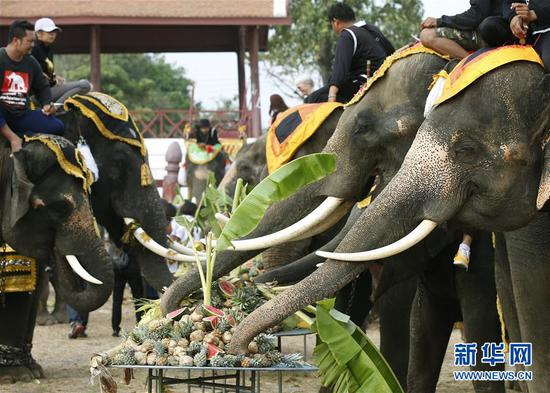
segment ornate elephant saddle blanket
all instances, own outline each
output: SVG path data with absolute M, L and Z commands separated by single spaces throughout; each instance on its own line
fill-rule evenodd
M 34 291 L 36 287 L 37 269 L 36 259 L 29 257 L 20 255 L 8 245 L 0 245 L 0 293 L 13 292 L 23 292 Z
M 422 53 L 435 55 L 444 59 L 449 60 L 449 57 L 424 46 L 418 42 L 417 44 L 400 51 L 394 53 L 386 58 L 384 62 L 359 90 L 356 94 L 346 105 L 346 107 L 353 105 L 360 101 L 366 93 L 376 81 L 382 78 L 391 67 L 394 64 L 399 60 L 413 55 Z
M 86 166 L 84 158 L 71 142 L 61 136 L 46 134 L 40 134 L 35 136 L 25 136 L 24 139 L 26 143 L 37 142 L 44 144 L 47 148 L 53 152 L 59 165 L 63 171 L 70 175 L 78 178 L 82 180 L 84 192 L 90 193 L 90 188 L 94 180 L 93 175 Z
M 317 104 L 304 104 L 293 107 L 280 114 L 270 128 L 268 132 L 266 147 L 266 155 L 268 170 L 270 174 L 292 159 L 297 150 L 316 132 L 324 121 L 338 108 L 344 107 L 342 103 L 319 103 Z
M 495 48 L 483 48 L 473 53 L 458 63 L 451 72 L 442 71 L 436 76 L 439 78 L 444 78 L 444 83 L 435 104 L 438 105 L 457 95 L 479 78 L 488 73 L 506 64 L 517 61 L 524 61 L 536 63 L 543 67 L 542 61 L 537 53 L 531 46 L 519 45 L 512 45 Z M 440 83 L 438 79 L 435 83 Z
M 208 163 L 212 161 L 221 153 L 222 149 L 222 144 L 211 145 L 207 145 L 204 149 L 195 142 L 191 141 L 187 143 L 187 156 L 188 160 L 194 164 L 199 165 L 203 165 Z
M 128 110 L 124 105 L 114 98 L 106 94 L 98 92 L 91 92 L 84 95 L 76 95 L 66 100 L 64 106 L 66 110 L 75 107 L 86 117 L 90 119 L 95 125 L 100 133 L 107 139 L 120 141 L 126 143 L 139 149 L 142 156 L 146 158 L 147 152 L 142 136 L 137 127 Z

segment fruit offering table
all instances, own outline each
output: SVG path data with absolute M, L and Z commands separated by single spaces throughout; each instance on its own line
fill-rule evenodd
M 185 366 L 144 366 L 136 365 L 128 366 L 124 365 L 118 366 L 113 365 L 108 367 L 114 368 L 133 369 L 144 369 L 148 370 L 147 393 L 163 393 L 168 386 L 182 384 L 187 385 L 187 393 L 198 392 L 239 392 L 261 393 L 261 373 L 277 373 L 278 381 L 278 392 L 283 393 L 283 382 L 282 377 L 283 373 L 299 372 L 300 373 L 318 371 L 316 367 L 306 363 L 300 367 L 287 368 L 281 367 L 266 367 L 262 368 L 246 367 L 207 367 Z

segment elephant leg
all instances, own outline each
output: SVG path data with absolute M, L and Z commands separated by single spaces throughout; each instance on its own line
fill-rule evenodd
M 538 213 L 534 220 L 526 227 L 505 234 L 507 248 L 515 302 L 521 336 L 521 342 L 532 343 L 532 366 L 527 368 L 533 372 L 533 380 L 527 383 L 530 393 L 550 392 L 550 351 L 548 338 L 550 334 L 550 313 L 546 312 L 550 293 L 550 266 L 549 262 L 550 252 L 550 213 Z
M 456 311 L 454 302 L 434 295 L 428 291 L 422 277 L 418 282 L 418 286 L 412 306 L 410 324 L 410 343 L 409 366 L 407 376 L 407 393 L 429 393 L 435 391 L 441 367 L 455 319 Z
M 49 284 L 50 271 L 42 273 L 41 279 L 37 282 L 38 300 L 38 312 L 36 322 L 39 325 L 51 325 L 57 323 L 56 319 L 50 314 L 48 310 L 47 303 L 49 296 L 50 289 Z
M 352 321 L 357 325 L 362 327 L 367 316 L 372 308 L 373 304 L 371 300 L 372 290 L 372 279 L 369 271 L 367 270 L 362 273 L 353 281 L 338 292 L 336 298 L 335 308 L 340 311 L 350 316 Z
M 403 389 L 406 391 L 407 374 L 409 355 L 409 325 L 412 302 L 415 296 L 417 284 L 417 279 L 416 277 L 393 286 L 384 293 L 377 302 L 377 307 L 380 311 L 380 351 L 394 372 Z
M 38 287 L 36 291 L 30 292 L 5 293 L 5 306 L 0 308 L 0 320 L 11 322 L 0 324 L 0 384 L 13 383 L 20 381 L 25 382 L 44 377 L 43 371 L 39 364 L 32 358 L 31 352 L 34 329 L 36 321 L 38 304 Z M 37 269 L 37 285 L 45 274 L 39 266 Z
M 474 234 L 474 240 L 472 244 L 471 261 L 469 270 L 454 269 L 457 295 L 463 316 L 464 332 L 466 341 L 471 343 L 475 342 L 479 345 L 476 355 L 476 364 L 470 368 L 477 371 L 504 371 L 504 364 L 497 364 L 492 367 L 487 363 L 481 361 L 483 355 L 481 347 L 484 343 L 501 343 L 500 325 L 496 305 L 496 290 L 494 278 L 494 254 L 489 233 Z M 504 381 L 473 381 L 474 390 L 478 393 L 505 393 Z
M 57 275 L 52 273 L 50 276 L 50 281 L 54 289 L 55 295 L 55 302 L 54 309 L 51 315 L 53 316 L 58 323 L 68 323 L 69 321 L 67 310 L 66 303 L 61 293 L 60 286 L 61 284 Z

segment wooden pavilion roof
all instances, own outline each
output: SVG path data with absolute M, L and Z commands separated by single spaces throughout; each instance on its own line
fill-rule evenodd
M 92 25 L 101 26 L 101 51 L 105 53 L 146 52 L 234 51 L 238 48 L 238 26 L 260 26 L 260 50 L 267 50 L 267 32 L 270 25 L 290 24 L 286 0 L 0 0 L 0 37 L 6 37 L 9 24 L 16 19 L 26 19 L 32 22 L 41 17 L 49 17 L 64 30 L 56 45 L 56 53 L 87 53 L 90 48 L 90 30 Z

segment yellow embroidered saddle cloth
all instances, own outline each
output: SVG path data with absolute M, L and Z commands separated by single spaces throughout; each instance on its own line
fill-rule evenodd
M 526 61 L 536 63 L 543 67 L 542 61 L 537 53 L 531 46 L 517 45 L 512 45 L 495 48 L 483 48 L 473 53 L 459 62 L 451 72 L 442 71 L 436 76 L 445 78 L 445 83 L 441 94 L 435 104 L 440 104 L 457 95 L 480 77 L 506 64 L 517 61 Z
M 86 165 L 83 157 L 70 141 L 60 136 L 47 134 L 40 134 L 33 136 L 24 136 L 25 143 L 36 141 L 43 144 L 53 152 L 61 169 L 68 174 L 82 180 L 83 188 L 86 193 L 90 193 L 90 188 L 93 182 L 93 176 Z
M 203 165 L 208 163 L 212 161 L 221 153 L 222 149 L 222 144 L 208 145 L 204 148 L 200 147 L 197 143 L 193 141 L 189 141 L 187 144 L 187 154 L 188 160 L 194 164 L 199 165 Z
M 335 109 L 343 107 L 342 103 L 320 103 L 316 104 L 304 104 L 293 107 L 280 114 L 269 129 L 266 144 L 266 152 L 267 164 L 269 173 L 273 172 L 281 166 L 290 161 L 298 149 L 318 130 L 320 126 Z
M 449 60 L 449 57 L 424 46 L 418 43 L 412 46 L 388 56 L 384 62 L 374 74 L 360 89 L 356 94 L 346 105 L 346 107 L 353 105 L 360 101 L 362 98 L 375 82 L 383 77 L 393 64 L 399 60 L 413 55 L 422 53 L 434 55 L 444 59 Z
M 154 182 L 147 160 L 147 150 L 142 136 L 138 128 L 125 105 L 114 98 L 106 94 L 98 92 L 91 92 L 84 95 L 76 95 L 71 97 L 65 101 L 64 108 L 68 110 L 73 107 L 79 110 L 82 114 L 93 122 L 98 130 L 105 138 L 126 143 L 138 149 L 144 161 L 141 167 L 140 177 L 142 186 L 148 186 Z
M 23 292 L 34 291 L 36 287 L 37 270 L 36 261 L 34 258 L 20 255 L 8 245 L 0 246 L 0 293 L 15 292 Z

